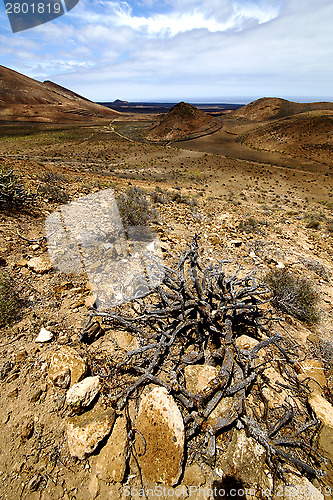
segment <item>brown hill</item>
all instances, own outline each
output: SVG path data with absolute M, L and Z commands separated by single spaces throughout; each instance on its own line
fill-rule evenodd
M 10 69 L 0 65 L 0 120 L 5 121 L 59 122 L 93 120 L 103 118 L 107 118 L 111 119 L 119 113 L 97 104 L 77 94 L 54 83 L 49 81 L 42 83 Z
M 180 102 L 172 108 L 169 112 L 164 115 L 159 123 L 148 130 L 146 137 L 149 141 L 169 141 L 195 137 L 209 133 L 211 133 L 221 128 L 221 124 L 214 118 L 192 105 L 184 102 Z
M 250 131 L 242 137 L 242 142 L 247 145 L 256 149 L 271 151 L 275 151 L 291 155 L 310 159 L 332 165 L 333 151 L 333 111 L 328 110 L 324 111 L 317 110 L 306 113 L 302 113 L 279 120 L 261 125 Z
M 232 111 L 232 116 L 247 119 L 253 121 L 263 121 L 271 119 L 285 118 L 285 117 L 307 112 L 319 110 L 328 110 L 333 111 L 333 102 L 298 103 L 279 98 L 261 98 L 233 112 Z

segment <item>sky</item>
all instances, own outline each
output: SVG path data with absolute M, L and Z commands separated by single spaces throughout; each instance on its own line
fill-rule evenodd
M 0 64 L 41 81 L 51 80 L 98 102 L 114 100 L 176 102 L 183 100 L 190 102 L 227 102 L 244 103 L 262 97 L 280 97 L 300 101 L 333 100 L 333 0 L 136 0 L 132 1 L 82 0 L 69 12 L 48 23 L 17 33 L 12 33 L 3 2 L 0 1 Z

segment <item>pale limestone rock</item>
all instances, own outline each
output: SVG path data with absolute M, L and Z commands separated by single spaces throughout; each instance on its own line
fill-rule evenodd
M 148 395 L 142 398 L 138 416 L 136 420 L 135 427 L 142 435 L 146 443 L 146 451 L 142 438 L 137 438 L 137 451 L 139 464 L 143 474 L 147 480 L 156 483 L 163 483 L 171 486 L 177 483 L 181 474 L 184 455 L 184 446 L 185 436 L 183 418 L 176 404 L 165 388 L 157 387 L 151 391 Z
M 42 327 L 39 334 L 35 340 L 35 342 L 39 342 L 42 343 L 50 341 L 53 337 L 53 333 L 49 331 Z
M 206 479 L 204 474 L 203 473 L 201 468 L 198 464 L 194 464 L 194 465 L 187 466 L 185 469 L 182 483 L 188 486 L 201 486 L 205 484 L 206 483 Z
M 119 416 L 116 421 L 106 444 L 102 449 L 97 458 L 95 470 L 97 475 L 101 480 L 113 483 L 122 482 L 125 473 L 126 465 L 126 457 L 128 449 L 128 436 L 126 418 L 123 416 Z
M 92 476 L 89 483 L 88 488 L 89 493 L 92 499 L 93 500 L 98 496 L 100 492 L 100 488 L 98 478 L 95 476 L 97 475 L 92 475 Z
M 54 353 L 51 358 L 48 375 L 52 382 L 56 385 L 66 389 L 70 383 L 72 385 L 80 381 L 86 373 L 87 369 L 87 362 L 78 354 L 76 350 L 68 346 L 62 346 L 59 350 Z
M 301 383 L 307 379 L 311 379 L 306 382 L 311 390 L 312 389 L 315 392 L 319 392 L 327 386 L 326 378 L 324 373 L 323 366 L 318 360 L 305 360 L 300 362 L 295 366 L 298 371 L 298 379 Z
M 219 371 L 218 369 L 212 366 L 208 365 L 189 365 L 185 367 L 184 372 L 187 390 L 194 394 L 201 392 L 208 387 L 210 382 L 218 375 Z
M 20 259 L 14 264 L 18 267 L 23 267 L 27 266 L 28 262 L 26 259 Z
M 115 413 L 112 409 L 105 411 L 95 407 L 94 409 L 79 416 L 69 418 L 66 424 L 67 440 L 70 453 L 73 456 L 83 459 L 94 451 L 98 445 L 110 432 L 113 426 L 115 419 Z
M 244 429 L 234 432 L 233 438 L 228 448 L 226 458 L 227 462 L 236 478 L 241 480 L 245 484 L 253 485 L 260 482 L 266 457 L 266 452 L 264 448 L 251 437 L 247 437 Z
M 259 344 L 259 343 L 257 340 L 250 337 L 246 335 L 242 335 L 236 339 L 236 346 L 239 348 L 246 350 L 251 350 Z
M 129 498 L 129 496 L 123 494 L 124 488 L 123 484 L 118 483 L 114 483 L 116 484 L 111 484 L 108 488 L 108 492 L 109 494 L 107 498 L 109 500 L 124 500 Z M 133 496 L 130 496 L 131 500 L 135 500 Z M 142 496 L 141 494 L 141 498 L 142 500 Z M 104 500 L 104 496 L 103 499 Z
M 79 409 L 86 407 L 88 407 L 97 395 L 100 389 L 100 380 L 98 376 L 94 376 L 92 377 L 88 377 L 77 383 L 72 386 L 68 391 L 66 395 L 66 402 L 74 408 Z
M 187 389 L 194 394 L 204 391 L 208 387 L 210 382 L 218 375 L 220 369 L 209 365 L 189 365 L 185 367 L 184 372 Z M 214 428 L 220 418 L 224 417 L 228 414 L 237 417 L 236 411 L 234 408 L 234 398 L 230 397 L 225 397 L 219 403 L 207 419 L 206 426 Z
M 134 350 L 138 348 L 139 346 L 137 339 L 134 336 L 127 332 L 118 330 L 120 331 L 114 331 L 110 334 L 120 348 L 126 350 Z
M 38 257 L 35 257 L 31 259 L 27 262 L 28 267 L 37 273 L 42 274 L 46 273 L 47 272 L 52 269 L 52 265 L 49 257 L 48 254 L 44 254 Z
M 85 307 L 88 309 L 92 307 L 94 307 L 95 304 L 97 299 L 97 294 L 92 294 L 94 295 L 89 295 L 85 300 Z
M 319 420 L 325 425 L 331 427 L 333 433 L 333 406 L 324 398 L 318 394 L 313 392 L 310 395 L 308 399 L 309 404 Z

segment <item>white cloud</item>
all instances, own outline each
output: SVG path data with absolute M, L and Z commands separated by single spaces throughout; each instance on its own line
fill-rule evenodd
M 223 100 L 228 96 L 252 96 L 273 95 L 286 97 L 299 95 L 330 96 L 333 76 L 333 31 L 331 25 L 333 14 L 332 0 L 317 0 L 316 4 L 309 0 L 200 0 L 168 0 L 163 3 L 150 0 L 141 0 L 141 13 L 138 9 L 139 1 L 131 9 L 128 4 L 105 1 L 93 4 L 88 0 L 81 0 L 77 7 L 69 14 L 54 22 L 12 37 L 4 35 L 0 40 L 3 55 L 9 66 L 28 71 L 29 75 L 52 79 L 95 100 L 112 100 L 118 97 L 129 100 L 189 99 L 206 96 Z M 10 44 L 16 39 L 16 46 Z

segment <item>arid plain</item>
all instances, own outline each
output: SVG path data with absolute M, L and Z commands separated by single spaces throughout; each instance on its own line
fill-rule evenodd
M 203 115 L 184 103 L 170 114 L 118 113 L 88 102 L 87 109 L 81 97 L 57 87 L 63 98 L 49 102 L 6 102 L 3 94 L 0 109 L 0 162 L 9 171 L 13 169 L 19 179 L 36 198 L 36 204 L 23 210 L 2 209 L 0 235 L 1 267 L 10 277 L 25 304 L 18 317 L 2 328 L 0 360 L 1 370 L 1 442 L 0 467 L 2 482 L 0 498 L 53 499 L 121 498 L 124 483 L 140 486 L 140 476 L 134 458 L 128 461 L 121 480 L 106 480 L 95 472 L 99 458 L 99 449 L 83 461 L 69 454 L 63 424 L 68 415 L 65 399 L 66 391 L 50 382 L 48 371 L 53 352 L 70 345 L 86 360 L 92 376 L 94 364 L 115 351 L 127 351 L 134 338 L 121 335 L 115 327 L 91 343 L 79 343 L 79 337 L 86 322 L 93 292 L 84 276 L 64 276 L 50 267 L 40 271 L 29 264 L 31 260 L 45 255 L 47 251 L 44 239 L 46 217 L 64 203 L 111 187 L 117 196 L 134 187 L 140 188 L 157 215 L 151 225 L 161 238 L 164 261 L 171 265 L 186 250 L 196 233 L 203 260 L 228 259 L 230 269 L 256 270 L 259 278 L 276 269 L 287 269 L 300 279 L 307 278 L 319 294 L 319 319 L 310 325 L 285 312 L 275 311 L 280 321 L 272 326 L 272 332 L 281 331 L 296 346 L 299 359 L 316 361 L 318 370 L 315 379 L 322 373 L 320 397 L 332 405 L 333 373 L 332 321 L 333 287 L 333 103 L 298 104 L 275 98 L 265 98 L 237 110 L 226 110 Z M 226 465 L 218 452 L 215 461 L 204 458 L 186 466 L 180 484 L 198 484 L 194 476 L 199 475 L 203 487 L 220 478 L 216 472 Z M 319 448 L 328 461 L 324 468 L 328 474 L 322 479 L 315 478 L 311 481 L 317 488 L 333 486 L 332 467 L 333 449 L 331 432 L 326 449 Z M 53 332 L 53 341 L 45 343 L 34 342 L 42 327 Z M 310 389 L 297 399 L 300 416 L 307 404 L 305 395 L 314 393 Z M 107 408 L 107 382 L 97 404 Z M 231 441 L 230 428 L 219 441 L 221 449 Z M 39 94 L 33 98 L 38 101 L 49 98 Z M 261 496 L 258 492 L 256 498 L 279 498 Z M 263 384 L 270 379 L 262 375 Z

